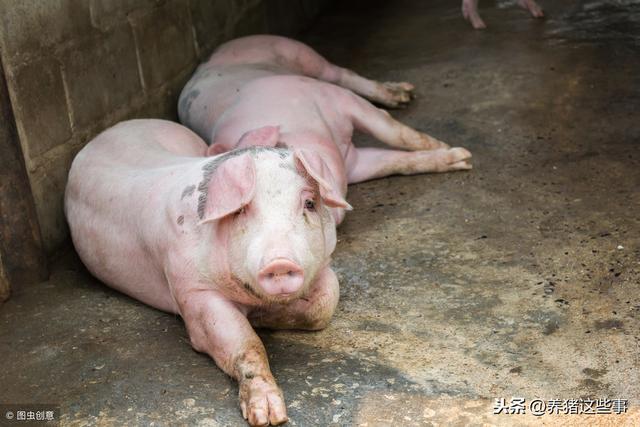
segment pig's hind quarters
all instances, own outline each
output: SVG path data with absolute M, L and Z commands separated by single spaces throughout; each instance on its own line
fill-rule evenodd
M 253 36 L 231 42 L 237 44 L 259 44 L 264 45 L 264 49 L 271 50 L 276 64 L 298 74 L 335 84 L 359 94 L 372 101 L 389 108 L 397 108 L 406 106 L 414 96 L 413 94 L 414 86 L 407 82 L 379 82 L 360 75 L 350 70 L 331 63 L 310 47 L 298 41 L 278 36 Z
M 329 324 L 337 305 L 339 297 L 339 285 L 337 277 L 330 267 L 326 267 L 323 271 L 319 273 L 315 281 L 311 286 L 307 294 L 287 304 L 276 304 L 257 308 L 249 313 L 248 318 L 253 326 L 274 329 L 286 329 L 319 330 L 323 329 Z

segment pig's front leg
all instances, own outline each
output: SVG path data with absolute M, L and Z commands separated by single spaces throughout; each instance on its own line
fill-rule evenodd
M 255 309 L 248 315 L 253 326 L 277 329 L 290 329 L 319 330 L 324 328 L 328 325 L 335 310 L 339 299 L 339 285 L 335 273 L 328 267 L 320 273 L 306 295 L 286 305 Z
M 265 348 L 242 312 L 231 302 L 225 299 L 214 291 L 200 289 L 176 293 L 181 315 L 184 319 L 191 343 L 195 350 L 209 354 L 220 368 L 239 382 L 239 398 L 243 416 L 253 426 L 278 425 L 287 421 L 286 408 L 281 390 L 278 387 L 270 370 Z
M 391 146 L 407 150 L 427 150 L 445 148 L 449 147 L 446 143 L 409 127 L 394 119 L 385 111 L 377 108 L 370 103 L 358 96 L 353 94 L 348 94 L 348 98 L 344 103 L 344 111 L 351 119 L 355 128 L 371 135 L 377 139 Z
M 436 172 L 444 172 L 460 170 L 467 170 L 472 168 L 470 163 L 471 153 L 465 149 L 460 147 L 453 148 L 411 152 L 372 148 L 357 148 L 354 157 L 349 165 L 348 178 L 349 184 L 356 183 L 397 174 L 406 175 Z

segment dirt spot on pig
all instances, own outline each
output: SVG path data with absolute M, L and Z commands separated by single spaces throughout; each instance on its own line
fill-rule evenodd
M 179 104 L 179 108 L 187 118 L 189 115 L 190 109 L 193 102 L 200 94 L 200 90 L 194 89 L 187 93 L 184 97 L 180 99 Z
M 217 156 L 212 160 L 206 163 L 202 168 L 203 174 L 201 182 L 198 185 L 197 189 L 200 194 L 198 200 L 198 205 L 197 209 L 200 220 L 204 218 L 204 212 L 208 197 L 208 187 L 213 175 L 221 163 L 229 159 L 243 154 L 248 152 L 255 158 L 256 154 L 263 151 L 269 151 L 277 153 L 282 158 L 287 156 L 290 154 L 288 151 L 271 147 L 256 146 L 246 147 L 247 148 L 236 149 Z

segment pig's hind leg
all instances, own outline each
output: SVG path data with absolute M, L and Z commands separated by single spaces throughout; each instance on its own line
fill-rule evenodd
M 407 175 L 437 172 L 446 172 L 460 170 L 467 170 L 473 168 L 470 163 L 471 153 L 465 149 L 460 147 L 453 148 L 410 152 L 406 151 L 371 148 L 357 148 L 355 158 L 349 166 L 348 177 L 348 183 L 351 184 L 392 175 Z
M 372 101 L 389 108 L 397 108 L 406 106 L 414 96 L 413 92 L 414 88 L 413 84 L 406 82 L 380 82 L 368 79 L 359 75 L 351 70 L 328 63 L 319 79 L 330 82 L 351 90 L 356 93 Z
M 329 323 L 337 305 L 339 297 L 339 287 L 337 277 L 328 266 L 318 277 L 306 295 L 285 306 L 276 306 L 266 309 L 256 309 L 248 315 L 252 326 L 276 329 L 287 329 L 320 330 L 325 328 Z
M 310 47 L 294 40 L 278 37 L 277 42 L 272 44 L 278 64 L 294 72 L 338 85 L 357 93 L 372 101 L 391 108 L 403 107 L 412 99 L 414 87 L 410 82 L 379 82 L 365 78 L 348 69 L 332 64 Z
M 350 117 L 355 128 L 369 134 L 391 146 L 411 151 L 392 150 L 372 148 L 356 148 L 354 154 L 347 158 L 348 178 L 348 183 L 355 183 L 395 174 L 407 175 L 432 172 L 442 172 L 471 169 L 470 159 L 472 153 L 461 147 L 451 148 L 446 144 L 430 136 L 415 130 L 395 120 L 385 111 L 375 107 L 365 100 L 351 93 L 347 93 L 348 98 L 343 104 L 344 114 Z

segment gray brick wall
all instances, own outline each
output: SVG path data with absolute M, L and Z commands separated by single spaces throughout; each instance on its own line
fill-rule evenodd
M 199 62 L 206 58 L 217 45 L 232 38 L 253 33 L 270 33 L 294 35 L 308 25 L 327 0 L 0 0 L 0 50 L 6 79 L 45 246 L 49 253 L 64 242 L 68 234 L 62 210 L 62 200 L 68 169 L 75 154 L 97 133 L 120 120 L 137 117 L 176 118 L 176 101 L 180 90 Z

